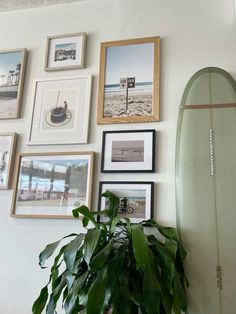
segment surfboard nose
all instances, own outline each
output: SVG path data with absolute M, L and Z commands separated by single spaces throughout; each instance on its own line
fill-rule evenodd
M 200 70 L 193 75 L 186 86 L 181 102 L 180 109 L 187 109 L 219 107 L 236 107 L 236 85 L 235 81 L 231 75 L 223 69 L 215 67 L 207 67 Z M 221 91 L 224 90 L 224 93 Z

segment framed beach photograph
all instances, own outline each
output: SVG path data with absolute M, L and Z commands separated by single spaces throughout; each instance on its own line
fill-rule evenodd
M 91 75 L 82 75 L 84 76 L 71 77 L 56 79 L 37 80 L 35 86 L 34 100 L 29 138 L 28 145 L 61 144 L 76 144 L 87 143 L 88 135 L 89 113 L 90 108 L 91 86 L 92 79 Z
M 73 34 L 67 34 L 47 37 L 46 46 L 45 65 L 44 67 L 45 71 L 49 71 L 68 70 L 75 69 L 84 68 L 85 56 L 86 33 L 75 33 Z
M 0 190 L 3 189 L 8 189 L 10 188 L 12 173 L 12 166 L 13 166 L 15 150 L 17 138 L 17 134 L 15 133 L 0 133 Z
M 101 167 L 101 172 L 105 173 L 114 172 L 155 172 L 155 130 L 151 130 L 134 130 L 112 131 L 104 131 L 103 134 L 102 154 Z
M 19 117 L 22 98 L 23 92 L 23 88 L 25 72 L 26 65 L 27 49 L 15 49 L 13 50 L 8 50 L 0 51 L 0 119 L 14 119 Z
M 108 190 L 120 198 L 120 204 L 118 210 L 118 214 L 124 218 L 128 218 L 134 223 L 138 223 L 144 220 L 149 219 L 153 217 L 154 191 L 154 182 L 147 182 L 129 181 L 125 182 L 117 181 L 101 181 L 99 185 L 99 202 L 98 206 L 99 210 L 103 210 L 108 208 L 108 199 L 101 196 L 102 193 Z
M 145 38 L 107 42 L 101 43 L 100 60 L 99 83 L 97 121 L 97 124 L 150 122 L 159 121 L 159 107 L 160 73 L 160 37 Z
M 67 153 L 34 153 L 20 154 L 18 157 L 18 162 L 12 210 L 11 216 L 16 217 L 49 218 L 72 218 L 72 209 L 82 205 L 90 207 L 91 201 L 91 195 L 93 172 L 94 152 L 69 152 Z

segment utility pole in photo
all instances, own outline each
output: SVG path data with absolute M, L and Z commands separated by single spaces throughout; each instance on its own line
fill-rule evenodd
M 128 109 L 128 92 L 129 88 L 135 88 L 135 77 L 129 77 L 127 78 L 120 78 L 120 88 L 125 88 L 126 90 L 126 112 Z

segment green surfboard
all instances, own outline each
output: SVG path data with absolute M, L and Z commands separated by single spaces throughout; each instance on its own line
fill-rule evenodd
M 188 252 L 186 267 L 190 285 L 188 290 L 189 304 L 188 314 L 227 314 L 236 312 L 236 189 L 236 83 L 230 74 L 220 68 L 209 67 L 200 70 L 190 79 L 185 89 L 180 106 L 177 134 L 176 151 L 176 183 L 177 221 L 182 240 Z

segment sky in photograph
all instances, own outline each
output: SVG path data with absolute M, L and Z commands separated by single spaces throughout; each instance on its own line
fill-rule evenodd
M 76 43 L 67 43 L 63 44 L 58 44 L 54 47 L 57 47 L 55 48 L 59 50 L 60 49 L 64 49 L 68 50 L 75 49 L 76 47 Z
M 9 70 L 13 70 L 12 71 L 16 70 L 16 68 L 17 64 L 21 63 L 22 52 L 9 52 L 7 53 L 0 53 L 0 76 L 3 75 L 8 75 Z M 0 84 L 1 82 L 1 77 L 0 79 Z
M 136 77 L 136 82 L 153 82 L 153 62 L 154 54 L 153 56 L 154 48 L 154 43 L 146 43 L 144 44 L 129 45 L 109 47 L 106 50 L 106 64 L 105 81 L 105 85 L 114 84 L 120 84 L 120 78 L 132 77 Z

